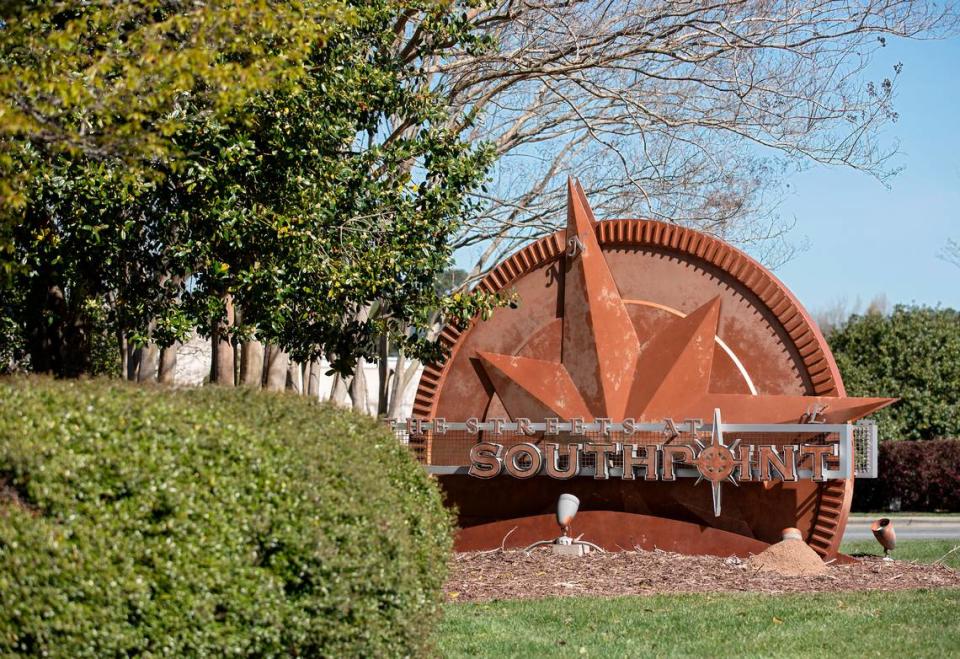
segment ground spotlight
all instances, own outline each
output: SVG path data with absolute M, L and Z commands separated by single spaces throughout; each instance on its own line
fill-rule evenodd
M 882 518 L 875 521 L 871 524 L 871 529 L 875 537 L 884 549 L 885 557 L 896 547 L 896 536 L 892 520 L 888 518 Z

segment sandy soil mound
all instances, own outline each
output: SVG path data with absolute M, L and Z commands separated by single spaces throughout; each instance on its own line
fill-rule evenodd
M 814 550 L 801 540 L 787 539 L 772 545 L 759 554 L 748 559 L 750 566 L 760 571 L 772 572 L 784 576 L 810 576 L 826 574 L 828 567 Z
M 759 570 L 748 561 L 733 557 L 689 556 L 662 551 L 628 551 L 613 553 L 591 553 L 581 558 L 564 558 L 553 555 L 548 547 L 526 552 L 513 550 L 456 554 L 451 560 L 445 594 L 447 601 L 484 601 L 500 599 L 528 599 L 567 595 L 592 596 L 647 595 L 661 593 L 747 592 L 764 593 L 792 593 L 878 590 L 885 591 L 922 588 L 960 588 L 960 572 L 941 565 L 920 564 L 898 560 L 884 561 L 879 557 L 865 557 L 850 564 L 821 564 L 826 570 L 814 575 L 788 579 L 775 572 Z

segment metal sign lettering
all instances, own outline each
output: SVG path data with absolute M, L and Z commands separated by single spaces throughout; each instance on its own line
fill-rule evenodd
M 540 423 L 523 418 L 514 421 L 498 418 L 482 421 L 450 422 L 440 417 L 432 420 L 408 419 L 403 423 L 410 434 L 430 432 L 443 435 L 454 430 L 477 436 L 483 433 L 498 438 L 512 436 L 526 439 L 541 435 L 538 441 L 526 441 L 507 446 L 495 441 L 478 441 L 470 450 L 470 465 L 464 469 L 469 476 L 487 480 L 503 475 L 525 480 L 540 475 L 560 480 L 589 475 L 597 480 L 618 479 L 625 481 L 674 481 L 679 477 L 693 477 L 711 484 L 715 517 L 721 513 L 721 485 L 724 481 L 736 486 L 743 481 L 759 482 L 811 480 L 815 482 L 851 477 L 853 426 L 849 424 L 723 424 L 717 408 L 712 426 L 704 426 L 701 419 L 688 419 L 679 424 L 668 418 L 661 423 L 638 423 L 633 418 L 620 421 L 602 418 L 587 422 L 580 418 L 568 420 L 549 418 Z M 803 442 L 746 444 L 738 437 L 726 443 L 724 434 L 792 435 L 837 434 L 838 443 Z M 664 439 L 657 443 L 635 443 L 619 441 L 576 441 L 587 434 L 628 437 L 640 432 L 660 434 Z M 433 473 L 459 473 L 465 468 L 431 467 Z M 696 435 L 701 430 L 711 432 L 711 443 L 705 444 Z M 568 442 L 548 441 L 563 436 Z
M 515 422 L 505 418 L 492 418 L 484 422 L 474 417 L 462 422 L 453 422 L 439 417 L 431 420 L 412 418 L 404 420 L 391 419 L 389 422 L 394 430 L 402 426 L 408 434 L 421 434 L 429 431 L 434 435 L 444 435 L 451 431 L 461 431 L 473 435 L 488 433 L 499 436 L 508 435 L 534 435 L 540 433 L 550 436 L 565 434 L 580 435 L 599 432 L 607 435 L 615 432 L 630 435 L 639 432 L 658 432 L 669 438 L 678 437 L 682 432 L 695 433 L 703 427 L 703 419 L 687 419 L 679 424 L 668 418 L 661 423 L 641 423 L 631 418 L 616 422 L 609 418 L 599 418 L 594 421 L 588 422 L 581 418 L 562 420 L 558 418 L 548 418 L 543 422 L 534 422 L 527 418 L 518 418 Z

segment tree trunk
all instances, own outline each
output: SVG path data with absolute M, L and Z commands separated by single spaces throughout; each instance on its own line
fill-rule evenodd
M 387 335 L 383 334 L 380 338 L 379 346 L 378 381 L 378 392 L 377 415 L 381 417 L 386 416 L 388 409 L 389 375 L 389 366 L 388 362 L 389 354 L 389 341 Z
M 363 414 L 368 414 L 366 380 L 364 370 L 365 360 L 361 358 L 357 363 L 350 387 L 350 394 L 353 410 Z
M 137 377 L 137 382 L 152 382 L 157 380 L 159 368 L 160 354 L 160 348 L 155 342 L 148 342 L 141 350 L 140 368 Z
M 290 359 L 288 367 L 288 381 L 289 387 L 298 393 L 303 394 L 303 376 L 301 364 Z
M 122 333 L 118 333 L 118 340 L 120 352 L 121 364 L 121 368 L 120 373 L 122 378 L 127 379 L 128 377 L 128 358 L 127 339 Z
M 395 383 L 392 391 L 389 412 L 388 411 L 389 418 L 399 418 L 405 414 L 404 405 L 405 394 L 412 382 L 420 365 L 419 361 L 415 360 L 411 360 L 408 364 L 404 364 L 404 359 L 402 353 L 398 359 L 394 379 Z
M 338 373 L 334 377 L 333 383 L 331 388 L 330 401 L 338 407 L 346 407 L 346 402 L 349 395 L 349 381 Z
M 167 385 L 174 385 L 176 382 L 176 375 L 177 357 L 179 342 L 174 342 L 170 345 L 160 349 L 157 378 L 160 383 Z M 180 286 L 183 278 L 178 275 L 169 277 L 165 274 L 159 277 L 160 286 L 166 288 L 168 283 L 179 291 Z
M 254 338 L 245 342 L 241 346 L 240 380 L 242 385 L 256 388 L 260 388 L 264 378 L 264 347 L 262 343 Z
M 161 349 L 159 360 L 158 381 L 163 384 L 171 385 L 175 384 L 175 380 L 177 359 L 177 354 L 178 342 Z
M 308 367 L 308 374 L 307 387 L 308 395 L 315 399 L 319 399 L 320 391 L 320 385 L 321 365 L 319 359 L 314 359 L 309 362 Z
M 397 357 L 397 362 L 393 369 L 393 377 L 390 378 L 390 399 L 387 406 L 387 419 L 396 419 L 401 412 L 399 399 L 403 393 L 400 389 L 403 382 L 403 373 L 406 360 L 402 352 Z
M 217 323 L 212 336 L 212 354 L 211 381 L 223 386 L 235 386 L 235 353 L 229 331 L 233 327 L 235 318 L 234 313 L 234 308 L 231 295 L 225 295 L 226 316 L 225 321 Z
M 405 365 L 405 358 L 403 353 L 399 353 L 391 379 L 390 390 L 390 398 L 387 413 L 387 417 L 391 419 L 397 419 L 401 413 L 402 399 L 402 384 Z
M 92 363 L 90 349 L 90 322 L 82 310 L 83 292 L 74 288 L 72 298 L 80 302 L 81 310 L 77 310 L 68 301 L 63 289 L 56 284 L 52 273 L 45 273 L 35 279 L 27 295 L 27 308 L 30 315 L 28 319 L 27 344 L 32 371 L 42 373 L 51 373 L 60 377 L 77 377 L 90 371 Z
M 139 371 L 136 378 L 138 382 L 156 381 L 159 369 L 160 349 L 158 345 L 151 340 L 142 347 Z M 155 321 L 150 321 L 148 328 L 148 333 L 151 337 L 155 326 Z
M 289 359 L 288 354 L 276 346 L 269 346 L 267 350 L 267 359 L 266 390 L 271 391 L 285 391 Z
M 142 348 L 136 348 L 127 341 L 127 367 L 125 375 L 127 380 L 135 382 L 138 381 L 138 376 L 142 353 Z

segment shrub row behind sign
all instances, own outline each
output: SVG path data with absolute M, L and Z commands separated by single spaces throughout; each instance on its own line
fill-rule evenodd
M 874 480 L 858 480 L 854 490 L 853 510 L 863 512 L 897 510 L 918 512 L 937 511 L 960 512 L 960 440 L 949 439 L 945 440 L 910 440 L 881 442 L 879 446 L 878 466 L 879 478 Z

